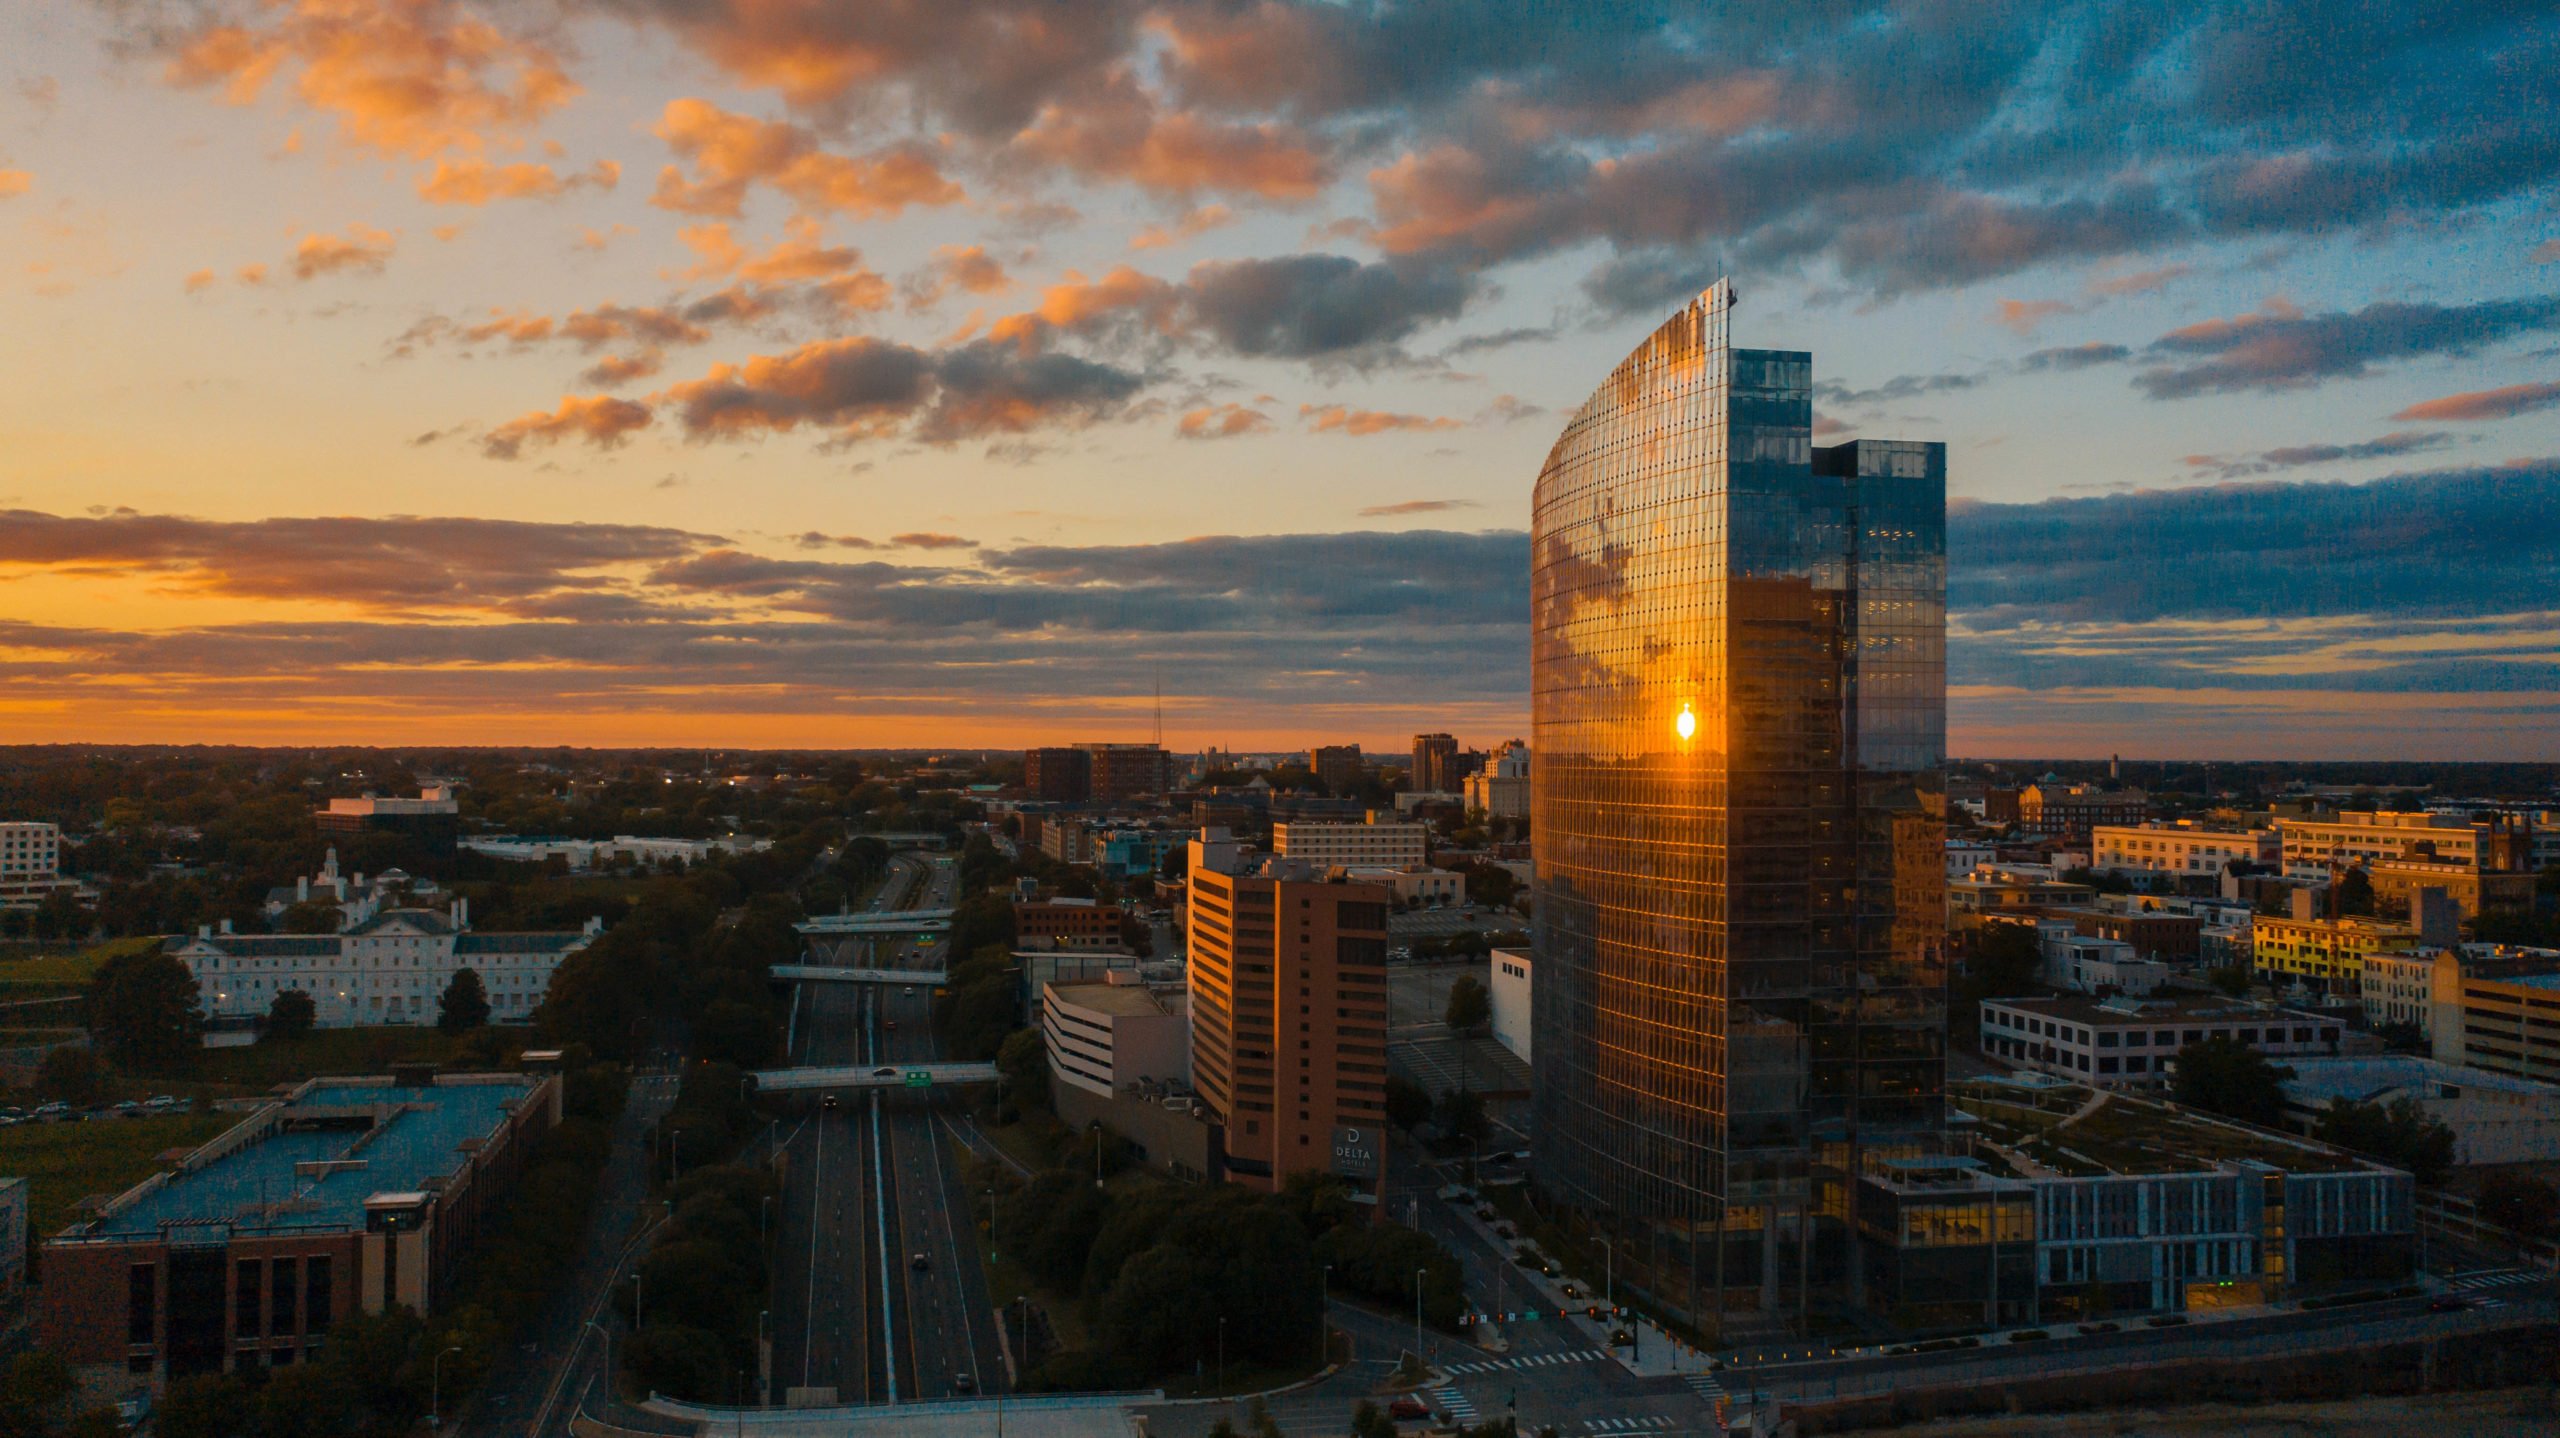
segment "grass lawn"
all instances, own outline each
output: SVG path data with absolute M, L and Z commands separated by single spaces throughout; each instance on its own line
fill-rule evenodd
M 40 987 L 75 987 L 86 984 L 101 964 L 120 953 L 146 951 L 158 947 L 161 941 L 157 935 L 108 941 L 78 953 L 57 954 L 20 959 L 0 959 L 0 989 L 23 986 Z
M 232 1085 L 258 1090 L 319 1075 L 385 1074 L 395 1062 L 450 1063 L 463 1055 L 463 1040 L 428 1026 L 390 1026 L 315 1030 L 296 1041 L 203 1050 L 193 1077 L 200 1081 Z M 531 1030 L 507 1030 L 508 1048 L 519 1050 L 533 1039 Z
M 0 1130 L 0 1175 L 25 1177 L 30 1183 L 30 1239 L 51 1236 L 72 1220 L 72 1205 L 85 1195 L 118 1193 L 161 1169 L 155 1157 L 167 1149 L 196 1147 L 240 1120 L 241 1115 L 180 1115 L 135 1119 L 105 1119 L 76 1123 L 22 1125 Z

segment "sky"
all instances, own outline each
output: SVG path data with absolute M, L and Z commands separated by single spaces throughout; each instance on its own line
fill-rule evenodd
M 1569 4 L 1503 0 L 54 0 L 0 23 L 0 741 L 989 747 L 1151 734 L 1179 748 L 1526 733 L 1529 489 L 1562 422 L 1627 350 L 1718 274 L 1737 277 L 1736 343 L 1814 352 L 1818 437 L 1941 439 L 1950 447 L 1950 749 L 1963 756 L 2560 758 L 2560 65 L 2553 8 L 2430 0 L 2289 3 Z

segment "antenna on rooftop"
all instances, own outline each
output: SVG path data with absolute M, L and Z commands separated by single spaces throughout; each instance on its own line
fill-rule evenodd
M 1159 659 L 1154 666 L 1154 721 L 1153 746 L 1161 751 L 1163 740 L 1162 711 L 1161 663 Z

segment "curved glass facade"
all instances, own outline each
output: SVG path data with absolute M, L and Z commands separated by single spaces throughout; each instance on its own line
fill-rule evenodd
M 1695 1311 L 1730 1289 L 1776 1304 L 1815 1274 L 1818 1218 L 1843 1214 L 1840 1174 L 1855 1171 L 1858 1148 L 1938 1127 L 1943 1093 L 1944 446 L 1879 440 L 1811 447 L 1811 355 L 1729 346 L 1730 286 L 1720 281 L 1635 348 L 1565 427 L 1537 481 L 1532 518 L 1536 979 L 1533 1003 L 1537 1176 L 1549 1196 L 1603 1221 L 1656 1299 Z

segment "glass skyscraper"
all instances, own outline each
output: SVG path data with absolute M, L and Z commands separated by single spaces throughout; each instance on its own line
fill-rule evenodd
M 1534 1033 L 1536 1178 L 1547 1199 L 1592 1222 L 1618 1249 L 1618 1278 L 1691 1315 L 1794 1310 L 1831 1277 L 1854 1283 L 1843 1231 L 1848 1183 L 1863 1154 L 1924 1145 L 1942 1121 L 1944 1070 L 1944 445 L 1896 440 L 1811 446 L 1811 355 L 1729 345 L 1732 287 L 1721 280 L 1639 344 L 1567 424 L 1538 478 L 1533 505 L 1533 839 L 1536 863 Z

